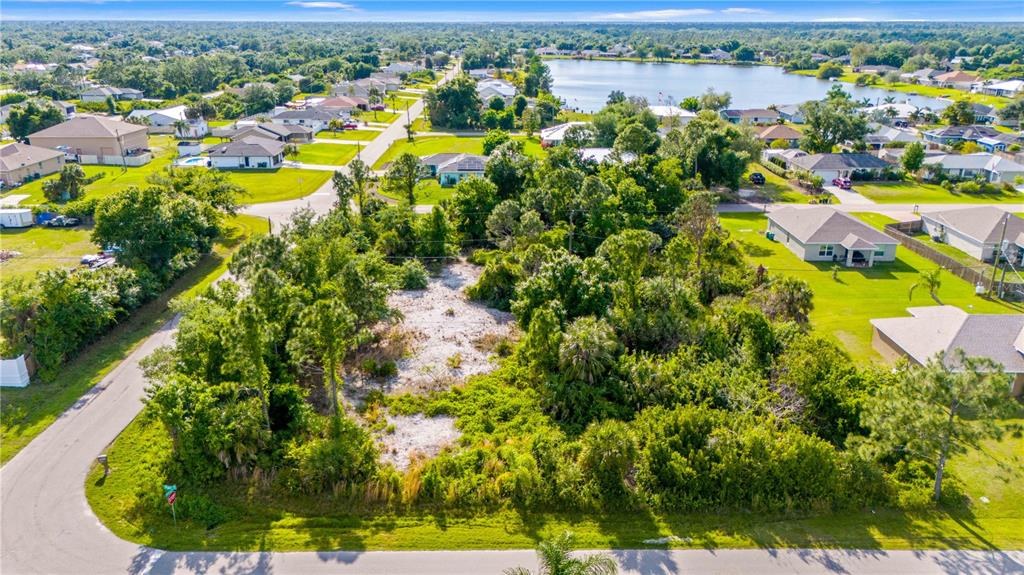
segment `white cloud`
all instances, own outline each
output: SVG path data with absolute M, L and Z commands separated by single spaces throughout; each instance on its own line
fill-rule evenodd
M 761 15 L 770 14 L 770 11 L 756 8 L 735 7 L 733 8 L 727 8 L 722 10 L 721 12 L 727 14 L 752 14 Z
M 832 18 L 821 18 L 812 20 L 813 22 L 828 23 L 855 22 L 870 22 L 871 20 L 867 18 L 861 17 L 836 17 Z
M 351 11 L 357 10 L 354 5 L 340 2 L 328 1 L 314 1 L 296 0 L 294 1 L 287 2 L 287 5 L 313 9 L 333 9 Z
M 654 10 L 614 13 L 595 16 L 593 19 L 598 20 L 616 20 L 639 21 L 666 21 L 690 18 L 696 16 L 706 16 L 714 13 L 713 11 L 705 9 L 664 9 L 662 10 Z

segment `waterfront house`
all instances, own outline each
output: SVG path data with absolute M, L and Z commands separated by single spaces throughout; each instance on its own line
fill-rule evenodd
M 934 85 L 945 88 L 953 88 L 961 90 L 970 90 L 972 86 L 978 83 L 980 79 L 979 76 L 962 71 L 958 70 L 940 74 L 934 77 Z
M 989 84 L 983 87 L 982 91 L 987 94 L 1011 98 L 1019 94 L 1024 93 L 1024 80 L 1015 79 L 1006 81 Z
M 896 72 L 898 69 L 892 66 L 886 65 L 862 65 L 853 69 L 854 73 L 869 74 L 873 74 L 881 76 L 891 72 Z

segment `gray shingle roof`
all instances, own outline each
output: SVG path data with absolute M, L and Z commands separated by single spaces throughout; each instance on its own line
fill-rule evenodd
M 813 206 L 809 207 L 786 207 L 769 213 L 768 219 L 804 244 L 811 243 L 821 243 L 842 244 L 851 233 L 860 240 L 873 244 L 897 244 L 896 240 L 868 225 L 846 214 L 824 206 Z
M 827 154 L 815 154 L 792 159 L 792 163 L 805 170 L 840 170 L 873 169 L 883 169 L 889 167 L 886 162 L 872 155 L 862 153 L 840 154 L 829 153 Z
M 284 144 L 276 140 L 251 136 L 234 141 L 213 146 L 208 151 L 210 156 L 231 157 L 274 156 L 283 153 Z
M 1004 217 L 1009 216 L 1006 228 L 1006 239 L 1015 238 L 1019 233 L 1024 232 L 1024 219 L 993 206 L 979 206 L 932 212 L 922 214 L 922 218 L 931 220 L 963 234 L 980 243 L 992 244 L 998 242 L 1001 235 Z
M 0 147 L 0 169 L 6 170 L 14 170 L 28 165 L 32 165 L 58 157 L 63 156 L 63 152 L 56 150 L 14 142 Z

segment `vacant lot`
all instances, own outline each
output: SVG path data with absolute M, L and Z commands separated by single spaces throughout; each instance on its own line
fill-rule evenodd
M 358 152 L 358 147 L 354 145 L 329 143 L 313 143 L 300 145 L 298 154 L 287 157 L 291 160 L 306 164 L 340 166 L 347 164 Z
M 856 183 L 854 189 L 861 194 L 877 203 L 886 204 L 970 203 L 1019 202 L 1024 202 L 1024 195 L 1017 193 L 1011 193 L 1001 192 L 993 194 L 957 194 L 949 191 L 938 185 L 908 182 L 896 182 L 892 183 Z
M 316 138 L 321 139 L 331 139 L 355 141 L 369 141 L 374 139 L 382 133 L 381 131 L 356 129 L 357 130 L 346 130 L 337 132 L 325 130 L 316 134 Z
M 91 228 L 84 226 L 72 228 L 52 228 L 36 226 L 30 228 L 14 229 L 3 229 L 0 233 L 0 250 L 19 252 L 16 256 L 0 264 L 0 273 L 4 284 L 18 277 L 33 277 L 38 271 L 61 267 L 74 267 L 79 263 L 81 256 L 97 252 L 98 247 L 90 241 Z
M 379 169 L 384 165 L 403 153 L 410 152 L 420 157 L 438 153 L 460 153 L 483 154 L 483 136 L 469 136 L 465 137 L 453 136 L 424 136 L 415 138 L 415 141 L 410 143 L 406 140 L 398 140 L 384 153 L 375 165 L 374 169 Z M 517 136 L 512 139 L 524 142 L 524 150 L 526 154 L 538 157 L 543 153 L 538 138 L 527 138 L 523 136 Z
M 428 178 L 420 182 L 416 187 L 416 205 L 437 205 L 454 194 L 455 190 L 455 186 L 447 187 L 442 187 L 436 179 Z M 378 191 L 384 196 L 400 202 L 407 199 L 400 194 L 396 194 L 380 187 Z
M 816 330 L 833 335 L 840 340 L 854 357 L 865 360 L 882 361 L 871 345 L 872 328 L 868 322 L 871 318 L 906 316 L 906 307 L 931 305 L 935 303 L 924 290 L 917 290 L 909 297 L 910 286 L 917 282 L 921 271 L 936 269 L 934 263 L 902 247 L 898 248 L 896 262 L 878 264 L 868 269 L 840 268 L 835 281 L 831 278 L 832 263 L 813 263 L 801 261 L 780 243 L 767 240 L 763 234 L 767 219 L 761 214 L 721 214 L 721 222 L 739 244 L 752 263 L 764 265 L 770 273 L 790 275 L 807 281 L 814 293 L 814 308 L 809 319 Z M 943 271 L 942 285 L 938 293 L 943 302 L 977 313 L 1017 313 L 1024 310 L 1021 306 L 975 296 L 972 284 Z

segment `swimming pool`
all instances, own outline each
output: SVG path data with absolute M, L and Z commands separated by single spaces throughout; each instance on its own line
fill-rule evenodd
M 209 159 L 205 157 L 197 156 L 193 157 L 189 157 L 177 160 L 175 164 L 179 166 L 187 166 L 191 167 L 198 166 L 209 167 Z

